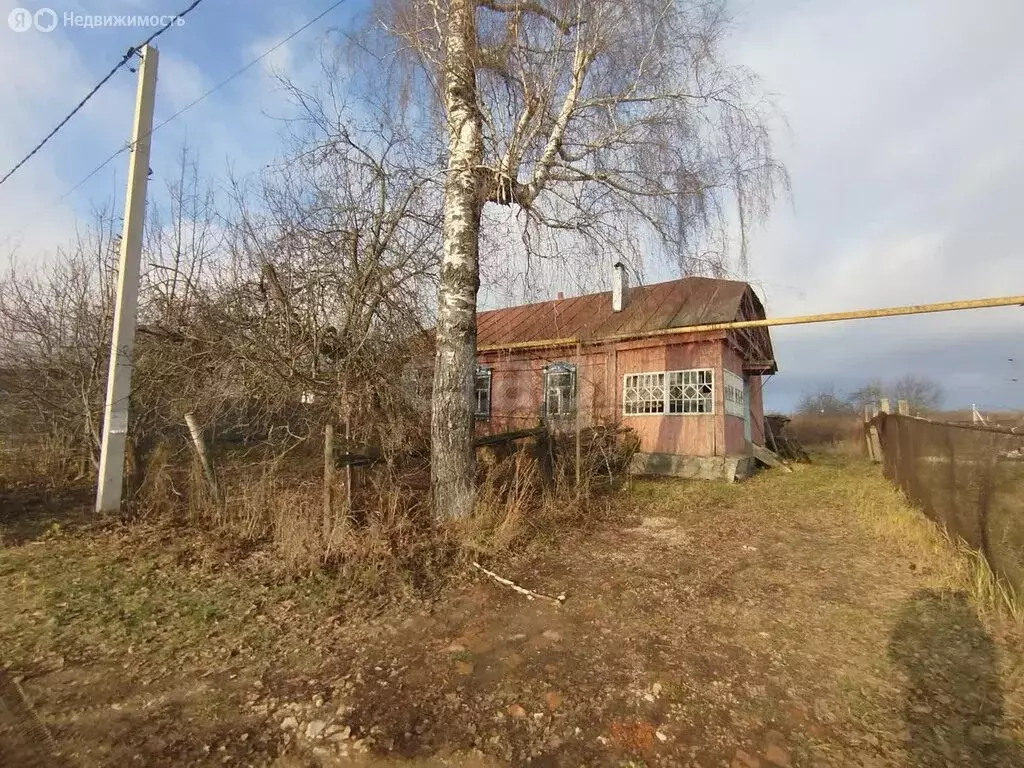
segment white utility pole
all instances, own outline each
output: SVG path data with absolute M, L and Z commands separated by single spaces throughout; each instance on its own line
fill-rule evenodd
M 132 369 L 136 324 L 141 252 L 144 226 L 158 60 L 158 50 L 152 46 L 145 46 L 140 51 L 142 61 L 139 74 L 119 266 L 118 280 L 104 414 L 104 424 L 96 502 L 96 512 L 118 512 L 121 505 Z

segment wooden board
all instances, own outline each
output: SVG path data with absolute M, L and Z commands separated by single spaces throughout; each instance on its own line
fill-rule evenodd
M 792 469 L 783 462 L 779 456 L 770 450 L 761 446 L 754 444 L 753 449 L 754 457 L 759 461 L 769 467 L 782 469 L 786 472 L 792 472 Z

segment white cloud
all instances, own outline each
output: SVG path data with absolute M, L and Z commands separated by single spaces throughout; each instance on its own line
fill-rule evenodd
M 212 85 L 197 65 L 190 60 L 168 53 L 161 53 L 159 62 L 158 89 L 161 106 L 172 114 L 186 107 L 204 95 Z
M 763 281 L 771 314 L 787 315 L 1024 293 L 1024 259 L 1020 258 L 1017 229 L 1018 181 L 1024 168 L 1024 103 L 1016 95 L 1024 83 L 1024 55 L 1017 38 L 1024 21 L 1024 4 L 1010 0 L 977 6 L 949 0 L 912 0 L 843 2 L 762 2 L 749 5 L 734 42 L 735 57 L 758 72 L 778 98 L 791 128 L 778 132 L 778 146 L 793 176 L 794 205 L 782 204 L 765 229 L 754 234 L 751 261 L 753 282 Z M 892 364 L 933 371 L 938 360 L 948 367 L 961 358 L 976 369 L 960 369 L 956 397 L 972 399 L 970 389 L 987 380 L 986 366 L 1000 366 L 1000 347 L 1014 343 L 1006 329 L 1024 323 L 1020 309 L 1008 309 L 775 330 L 773 335 L 784 378 L 788 370 L 793 380 L 883 374 Z M 1024 407 L 1024 391 L 1005 388 L 999 396 Z
M 294 43 L 290 42 L 278 47 L 260 61 L 260 70 L 264 78 L 272 82 L 276 81 L 279 76 L 290 77 L 295 69 L 295 58 L 292 47 Z M 262 37 L 254 40 L 245 48 L 244 55 L 245 63 L 258 57 L 263 56 L 265 52 L 277 45 L 282 37 Z
M 105 136 L 108 153 L 127 138 L 130 121 L 118 120 L 123 114 L 122 103 L 133 104 L 134 80 L 116 77 L 73 119 L 78 132 L 63 131 L 0 187 L 0 251 L 16 251 L 21 259 L 31 261 L 40 253 L 67 242 L 74 235 L 76 219 L 74 198 L 53 206 L 81 177 L 76 174 L 81 165 L 71 166 L 64 160 L 80 154 L 78 143 L 85 137 Z M 9 105 L 0 121 L 0 165 L 5 173 L 72 109 L 98 79 L 60 30 L 47 34 L 31 31 L 18 34 L 6 28 L 6 17 L 18 3 L 0 0 L 0 82 L 0 102 Z

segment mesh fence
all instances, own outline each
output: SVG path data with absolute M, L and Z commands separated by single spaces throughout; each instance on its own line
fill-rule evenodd
M 1020 592 L 1024 592 L 1024 434 L 1010 429 L 941 423 L 906 416 L 882 414 L 876 421 L 882 448 L 885 475 L 898 486 L 937 523 L 985 555 L 992 568 Z

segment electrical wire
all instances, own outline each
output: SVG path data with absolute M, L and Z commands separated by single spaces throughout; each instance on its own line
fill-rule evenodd
M 346 2 L 348 0 L 338 0 L 274 45 L 247 63 L 223 80 L 167 118 L 158 123 L 149 133 L 139 138 L 140 141 L 148 137 L 199 104 L 217 91 L 230 83 L 272 54 Z M 72 187 L 39 213 L 31 218 L 32 223 L 61 203 L 122 154 L 131 150 L 131 144 L 127 143 L 111 154 Z M 27 225 L 18 232 L 16 236 L 21 234 L 31 225 Z M 189 9 L 203 0 L 197 0 Z
M 254 66 L 298 36 L 340 6 L 344 4 L 347 0 L 338 0 L 330 6 L 277 43 L 244 65 L 226 78 L 215 85 L 203 94 L 155 126 L 150 133 L 150 135 L 163 127 L 200 103 L 217 91 L 229 84 Z
M 10 178 L 47 144 L 96 94 L 119 70 L 123 68 L 140 49 L 151 43 L 170 28 L 175 22 L 183 18 L 200 4 L 204 0 L 193 0 L 190 6 L 174 16 L 164 25 L 138 46 L 130 47 L 121 59 L 85 96 L 32 150 L 0 178 L 0 186 Z

